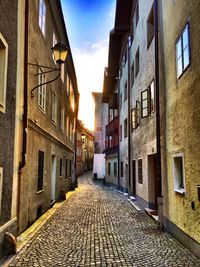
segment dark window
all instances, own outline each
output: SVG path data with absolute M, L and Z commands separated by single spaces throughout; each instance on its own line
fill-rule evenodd
M 117 164 L 118 163 L 114 162 L 114 176 L 117 176 Z
M 136 101 L 136 113 L 137 123 L 137 127 L 140 123 L 140 105 L 139 101 Z
M 120 110 L 122 107 L 122 93 L 120 95 L 119 104 Z
M 139 71 L 139 49 L 138 47 L 135 57 L 135 74 L 137 77 L 137 75 Z
M 38 178 L 37 191 L 39 191 L 43 190 L 43 184 L 44 168 L 44 153 L 43 151 L 39 151 L 38 154 Z
M 127 81 L 124 86 L 124 103 L 127 99 Z
M 141 93 L 141 117 L 143 118 L 148 116 L 149 114 L 149 95 L 148 91 L 149 93 L 148 89 L 142 92 Z
M 120 125 L 120 141 L 122 141 L 122 125 Z
M 177 73 L 177 77 L 179 77 L 184 71 L 188 66 L 190 63 L 190 51 L 189 34 L 189 23 L 187 23 L 178 40 L 176 43 L 176 55 Z
M 134 81 L 134 63 L 133 61 L 131 68 L 131 87 L 133 85 Z
M 136 27 L 139 21 L 139 1 L 137 1 L 136 9 L 135 13 L 136 21 Z
M 142 159 L 139 159 L 138 162 L 138 182 L 142 184 L 143 183 L 143 179 L 142 164 Z
M 121 162 L 121 177 L 123 177 L 123 162 Z
M 124 138 L 128 137 L 127 136 L 127 131 L 128 133 L 127 128 L 127 119 L 125 119 L 124 122 Z
M 151 9 L 147 22 L 147 47 L 148 49 L 153 39 L 154 35 L 154 5 Z
M 68 159 L 66 159 L 65 162 L 65 177 L 67 180 L 68 176 Z
M 70 160 L 69 169 L 69 174 L 71 178 L 72 176 L 72 160 Z
M 112 174 L 111 173 L 111 163 L 108 163 L 108 175 Z
M 60 176 L 62 176 L 62 159 L 60 159 Z

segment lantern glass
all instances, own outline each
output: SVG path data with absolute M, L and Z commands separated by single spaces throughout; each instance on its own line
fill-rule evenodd
M 68 52 L 69 49 L 63 44 L 63 43 L 59 42 L 53 47 L 52 46 L 52 50 L 54 55 L 55 61 L 59 64 L 61 64 L 65 62 Z

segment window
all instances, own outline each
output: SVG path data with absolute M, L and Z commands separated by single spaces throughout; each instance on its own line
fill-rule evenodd
M 141 117 L 143 118 L 148 116 L 149 114 L 149 112 L 148 107 L 149 109 L 148 102 L 148 98 L 149 100 L 148 95 L 148 89 L 142 92 L 141 93 Z
M 134 63 L 133 61 L 131 68 L 131 87 L 134 83 Z
M 52 120 L 56 125 L 57 121 L 57 97 L 54 91 L 52 93 Z
M 44 168 L 44 153 L 43 151 L 39 151 L 38 154 L 38 178 L 37 191 L 39 191 L 43 190 L 43 184 Z
M 60 176 L 62 176 L 62 159 L 60 159 Z
M 65 114 L 63 106 L 61 106 L 61 129 L 64 133 L 64 129 L 65 125 L 64 126 L 65 120 Z
M 122 125 L 120 125 L 120 141 L 122 141 Z
M 189 35 L 189 24 L 187 23 L 178 40 L 176 43 L 176 55 L 177 73 L 177 78 L 181 77 L 180 76 L 189 65 L 190 63 L 190 52 Z
M 64 74 L 65 68 L 64 70 L 65 66 L 64 64 L 61 64 L 61 76 L 60 76 L 63 83 L 64 83 Z
M 126 64 L 127 60 L 127 48 L 126 47 L 123 57 L 122 62 L 123 68 Z
M 137 75 L 139 71 L 139 49 L 138 47 L 135 57 L 135 74 L 137 77 Z
M 147 47 L 148 49 L 153 39 L 154 35 L 154 6 L 152 6 L 147 22 Z
M 38 105 L 43 112 L 45 112 L 46 108 L 46 84 L 43 84 L 46 82 L 46 78 L 44 74 L 39 70 L 38 81 L 39 85 L 40 85 L 38 89 Z
M 124 103 L 127 99 L 127 81 L 124 86 Z
M 111 163 L 108 163 L 108 174 L 110 177 L 111 173 Z
M 39 26 L 44 36 L 45 36 L 46 24 L 46 5 L 45 0 L 40 0 L 39 3 Z
M 69 163 L 69 172 L 71 178 L 72 176 L 72 160 L 70 160 Z
M 153 80 L 150 85 L 149 87 L 150 99 L 150 113 L 153 114 L 151 113 L 155 112 L 155 107 L 156 109 L 155 104 L 155 84 L 154 80 Z
M 68 134 L 69 130 L 68 131 L 69 127 L 68 129 L 69 125 L 69 117 L 70 116 L 66 115 L 66 134 L 68 138 Z
M 2 200 L 2 196 L 3 182 L 3 169 L 4 168 L 0 167 L 0 213 L 1 215 L 1 210 Z
M 124 122 L 124 138 L 128 137 L 127 136 L 127 131 L 128 133 L 127 128 L 127 119 L 125 119 Z
M 139 0 L 137 2 L 135 14 L 136 20 L 136 27 L 139 21 Z
M 136 101 L 136 113 L 137 123 L 137 127 L 140 123 L 140 105 L 139 101 Z
M 174 185 L 174 189 L 176 192 L 184 194 L 185 192 L 185 181 L 184 164 L 184 158 L 183 153 L 180 153 L 173 155 L 173 169 Z
M 132 125 L 131 123 L 132 129 L 132 133 L 133 131 L 137 126 L 137 115 L 136 108 L 133 108 L 131 111 L 131 119 Z
M 1 34 L 0 32 L 0 111 L 5 112 L 6 101 L 6 97 L 7 79 L 7 74 L 8 56 L 8 45 L 7 43 Z
M 114 162 L 114 176 L 117 176 L 117 164 L 118 163 Z
M 121 111 L 122 105 L 122 93 L 120 93 L 119 106 Z
M 55 32 L 53 32 L 53 34 L 52 47 L 53 47 L 57 44 L 57 40 Z M 56 65 L 56 63 L 53 51 L 52 52 L 52 57 L 55 63 Z
M 121 162 L 121 177 L 123 177 L 123 162 Z
M 65 162 L 65 177 L 67 180 L 68 176 L 68 159 L 66 159 Z
M 142 159 L 138 159 L 138 182 L 142 184 L 143 183 L 143 179 L 142 164 Z
M 70 81 L 68 73 L 66 75 L 66 86 L 67 94 L 69 97 L 70 91 Z

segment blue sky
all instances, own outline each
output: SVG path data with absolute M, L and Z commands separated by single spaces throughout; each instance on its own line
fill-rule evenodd
M 104 67 L 107 67 L 108 53 L 109 32 L 113 28 L 114 24 L 115 10 L 116 0 L 61 0 L 66 26 L 74 61 L 78 82 L 79 91 L 81 95 L 79 113 L 79 118 L 84 121 L 86 127 L 91 128 L 93 127 L 93 115 L 94 107 L 91 95 L 91 91 L 102 91 L 103 81 L 103 77 Z

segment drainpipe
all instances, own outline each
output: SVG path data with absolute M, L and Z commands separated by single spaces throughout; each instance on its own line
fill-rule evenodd
M 130 52 L 129 41 L 127 42 L 128 64 L 128 80 L 127 82 L 128 98 L 127 102 L 128 100 L 128 192 L 130 196 L 131 190 L 131 118 L 130 114 L 131 110 L 130 104 L 131 106 L 131 98 L 130 100 L 131 95 L 130 90 L 131 90 L 130 81 Z
M 160 101 L 159 82 L 159 41 L 158 22 L 158 0 L 154 0 L 154 23 L 155 43 L 155 78 L 156 98 L 156 132 L 157 152 L 157 175 L 158 195 L 158 212 L 161 228 L 162 226 L 161 218 L 162 214 L 162 203 L 163 199 L 162 194 L 162 185 L 161 166 L 161 149 L 160 140 L 161 136 L 160 123 Z
M 18 228 L 19 226 L 19 222 L 20 204 L 20 200 L 21 180 L 22 170 L 25 166 L 26 162 L 27 141 L 27 134 L 28 114 L 28 98 L 27 100 L 28 92 L 28 32 L 29 4 L 29 0 L 25 0 L 25 11 L 24 30 L 24 74 L 23 89 L 24 99 L 23 97 L 24 106 L 22 123 L 23 125 L 23 130 L 22 149 L 22 158 L 20 164 L 19 162 L 18 181 L 18 197 L 17 210 L 18 224 Z

